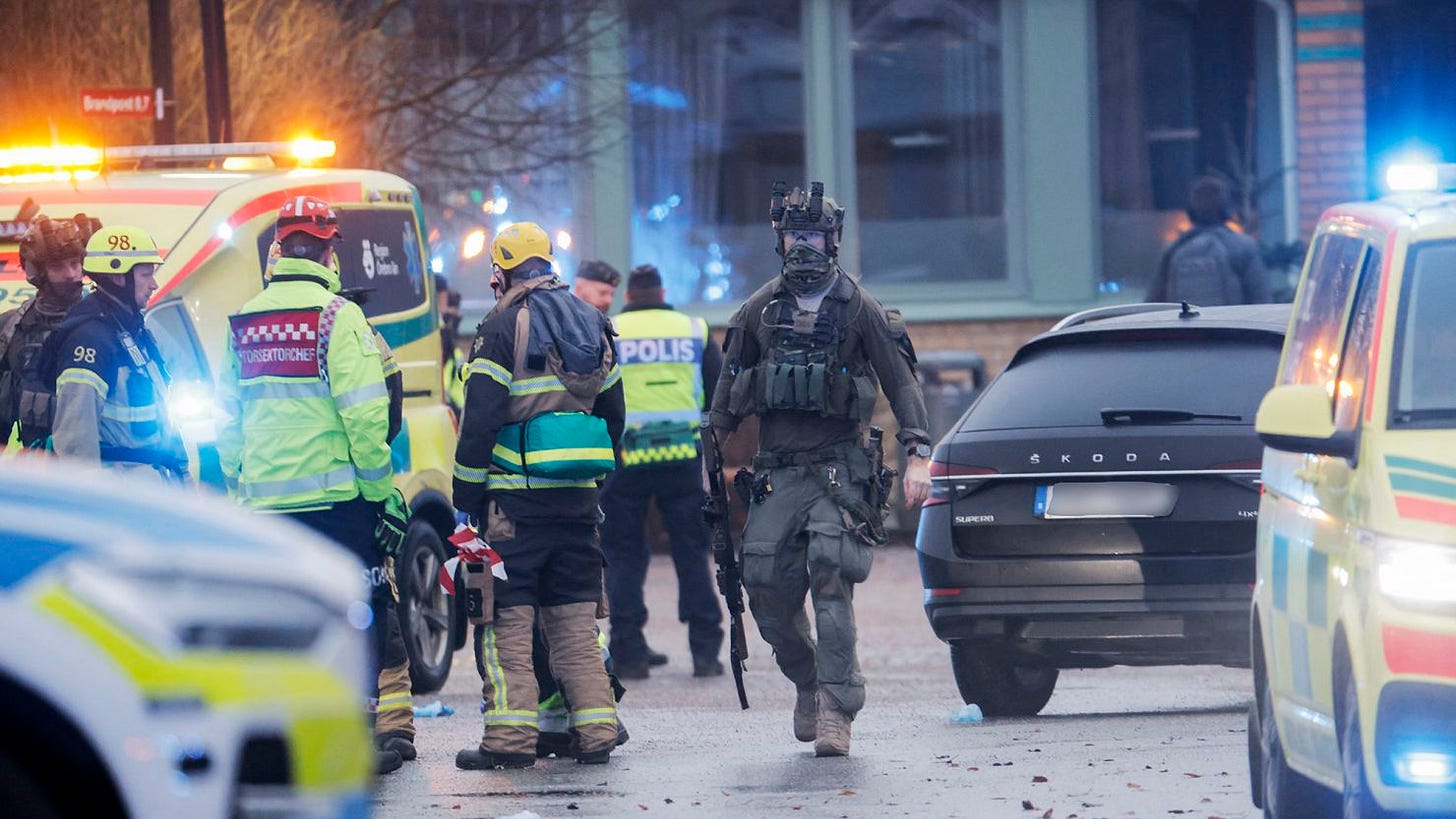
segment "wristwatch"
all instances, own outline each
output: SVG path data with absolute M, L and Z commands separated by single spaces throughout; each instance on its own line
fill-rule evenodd
M 922 442 L 906 446 L 906 452 L 907 456 L 914 457 L 929 458 L 932 453 L 932 449 L 930 445 Z

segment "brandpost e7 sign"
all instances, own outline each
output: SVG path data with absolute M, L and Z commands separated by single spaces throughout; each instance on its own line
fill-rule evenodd
M 158 103 L 161 93 L 161 88 L 135 87 L 131 88 L 102 88 L 82 89 L 80 93 L 80 102 L 81 112 L 84 116 L 108 118 L 125 117 L 148 118 L 154 117 L 161 118 L 161 107 Z

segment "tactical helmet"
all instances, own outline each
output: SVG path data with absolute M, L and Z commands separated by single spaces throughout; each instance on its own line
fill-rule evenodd
M 785 287 L 791 292 L 800 296 L 820 292 L 829 285 L 837 268 L 835 261 L 842 232 L 845 212 L 835 201 L 824 196 L 822 182 L 812 182 L 808 193 L 797 187 L 788 192 L 785 182 L 775 182 L 772 189 L 770 217 L 776 234 L 775 250 L 783 259 L 781 274 Z M 799 241 L 788 248 L 783 247 L 786 232 L 819 232 L 825 237 L 823 250 Z
M 554 265 L 551 244 L 546 232 L 537 223 L 527 222 L 519 222 L 502 229 L 493 239 L 491 247 L 491 256 L 493 264 L 507 271 L 513 270 L 528 259 L 535 258 L 543 260 L 550 265 Z
M 39 289 L 47 285 L 43 265 L 70 259 L 80 259 L 85 255 L 89 238 L 101 227 L 100 220 L 78 213 L 70 219 L 52 219 L 42 214 L 35 217 L 19 241 L 19 257 L 28 282 Z
M 148 263 L 160 265 L 164 262 L 149 234 L 140 228 L 129 226 L 114 226 L 99 230 L 91 236 L 86 245 L 82 269 L 94 279 L 100 276 L 123 276 L 129 273 L 135 265 Z
M 770 217 L 777 238 L 776 251 L 783 256 L 782 235 L 787 231 L 815 231 L 824 233 L 826 238 L 826 252 L 832 257 L 837 255 L 838 243 L 843 231 L 845 212 L 833 199 L 823 196 L 823 182 L 811 182 L 808 193 L 798 187 L 789 190 L 786 182 L 774 182 L 772 189 Z
M 317 197 L 304 195 L 290 197 L 284 204 L 277 217 L 275 237 L 280 242 L 289 235 L 300 232 L 327 241 L 339 236 L 337 215 L 327 202 Z

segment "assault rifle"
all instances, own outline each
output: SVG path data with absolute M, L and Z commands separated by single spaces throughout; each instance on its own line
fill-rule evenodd
M 744 663 L 748 653 L 743 618 L 744 608 L 742 580 L 736 547 L 733 540 L 730 503 L 723 471 L 724 463 L 719 441 L 705 414 L 700 426 L 703 454 L 704 487 L 706 494 L 702 509 L 705 520 L 711 531 L 711 547 L 715 558 L 717 586 L 724 598 L 729 618 L 730 662 L 740 704 L 743 709 L 749 708 L 743 679 Z

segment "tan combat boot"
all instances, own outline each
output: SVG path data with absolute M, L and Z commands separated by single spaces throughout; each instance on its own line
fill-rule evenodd
M 816 726 L 815 755 L 819 757 L 836 756 L 844 756 L 849 753 L 851 717 L 839 709 L 826 693 L 820 692 L 818 699 L 818 714 Z
M 798 690 L 793 715 L 793 728 L 795 738 L 802 742 L 813 742 L 816 738 L 816 724 L 818 716 L 818 712 L 816 700 L 818 691 L 814 688 Z

